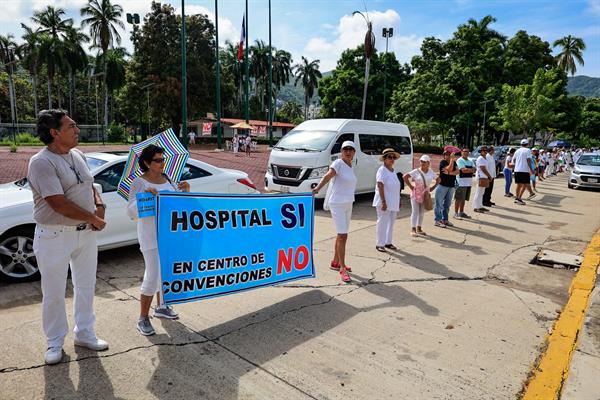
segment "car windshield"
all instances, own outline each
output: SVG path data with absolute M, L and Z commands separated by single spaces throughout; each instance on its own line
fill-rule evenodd
M 578 161 L 577 163 L 578 165 L 593 166 L 600 166 L 600 155 L 582 155 Z
M 86 162 L 90 171 L 93 171 L 107 162 L 107 161 L 96 158 L 91 157 L 87 156 L 86 158 Z
M 281 150 L 300 151 L 322 151 L 326 149 L 333 139 L 336 133 L 335 131 L 313 131 L 293 130 L 282 138 L 274 148 Z

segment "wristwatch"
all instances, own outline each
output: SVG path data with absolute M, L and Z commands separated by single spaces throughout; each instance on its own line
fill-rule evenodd
M 97 203 L 99 204 L 95 204 L 96 208 L 101 207 L 105 209 L 105 211 L 107 207 L 105 203 Z

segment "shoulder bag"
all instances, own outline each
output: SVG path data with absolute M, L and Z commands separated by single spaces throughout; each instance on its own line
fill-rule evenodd
M 428 211 L 433 209 L 433 204 L 429 187 L 427 186 L 425 177 L 423 173 L 419 170 L 419 172 L 421 175 L 425 189 L 423 195 L 423 205 L 425 210 Z

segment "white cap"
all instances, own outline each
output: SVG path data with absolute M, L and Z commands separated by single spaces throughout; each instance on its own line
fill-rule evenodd
M 422 161 L 426 162 L 430 162 L 431 160 L 429 156 L 425 154 L 423 154 L 420 158 L 419 160 Z
M 356 150 L 356 147 L 353 141 L 346 140 L 348 141 L 344 141 L 341 146 L 341 149 L 343 149 L 347 147 L 350 147 Z
M 525 139 L 522 139 L 520 143 L 522 144 L 520 145 L 527 145 L 529 143 L 528 139 L 524 138 Z

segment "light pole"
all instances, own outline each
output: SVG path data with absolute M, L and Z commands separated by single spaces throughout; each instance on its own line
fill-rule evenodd
M 385 120 L 386 100 L 386 95 L 387 73 L 387 62 L 388 42 L 389 38 L 393 36 L 393 28 L 383 28 L 382 35 L 386 40 L 386 46 L 384 62 L 384 78 L 383 101 L 383 107 L 382 120 Z
M 182 21 L 181 38 L 181 56 L 182 78 L 181 98 L 182 104 L 182 116 L 181 135 L 180 140 L 185 148 L 187 149 L 188 144 L 187 135 L 187 82 L 186 59 L 186 29 L 185 6 L 185 0 L 181 0 L 181 17 Z
M 104 72 L 99 72 L 101 73 L 94 74 L 94 67 L 92 67 L 92 74 L 89 79 L 94 78 L 95 94 L 96 117 L 96 130 L 98 129 L 99 121 L 98 100 L 98 85 L 96 81 L 96 78 L 104 75 Z M 102 130 L 102 142 L 104 146 L 104 130 Z M 97 132 L 97 141 L 99 136 Z
M 215 0 L 215 23 L 216 43 L 215 47 L 216 57 L 216 98 L 217 106 L 216 104 L 217 122 L 217 149 L 220 150 L 222 149 L 221 138 L 221 111 L 220 74 L 219 46 L 219 42 L 218 13 L 218 0 Z
M 133 25 L 133 32 L 131 36 L 132 43 L 134 41 L 133 33 L 135 33 L 137 25 L 140 23 L 140 18 L 139 14 L 135 13 L 127 13 L 126 16 L 127 23 Z M 136 135 L 134 130 L 134 143 L 137 143 Z M 141 128 L 141 121 L 140 119 L 139 124 L 140 130 Z
M 375 37 L 372 31 L 372 24 L 366 16 L 359 11 L 354 11 L 352 15 L 358 14 L 362 16 L 367 24 L 367 32 L 365 36 L 365 50 L 364 48 L 365 56 L 365 78 L 363 94 L 363 101 L 362 106 L 361 119 L 364 119 L 365 113 L 367 92 L 368 88 L 369 71 L 370 67 L 370 59 L 375 48 Z
M 269 37 L 269 57 L 268 61 L 269 73 L 269 83 L 268 87 L 269 105 L 268 124 L 269 146 L 271 149 L 273 146 L 273 136 L 272 127 L 273 117 L 272 108 L 273 110 L 272 103 L 272 55 L 271 32 L 271 0 L 269 0 L 268 4 L 269 16 L 268 14 Z
M 486 115 L 486 107 L 488 102 L 492 102 L 494 100 L 490 99 L 488 100 L 484 100 L 479 103 L 484 105 L 483 123 L 482 128 L 481 134 L 482 132 L 482 142 L 485 138 L 485 133 Z M 495 142 L 494 144 L 496 144 Z
M 155 83 L 149 83 L 141 88 L 141 90 L 142 90 L 146 89 L 147 93 L 147 116 L 148 130 L 148 134 L 149 136 L 151 132 L 150 127 L 150 122 L 149 103 L 149 88 L 155 85 Z

